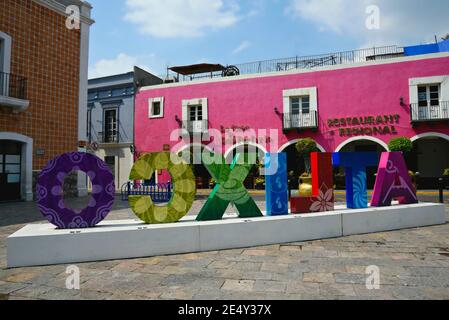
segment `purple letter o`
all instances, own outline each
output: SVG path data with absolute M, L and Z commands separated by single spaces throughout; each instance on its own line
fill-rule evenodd
M 44 217 L 51 223 L 61 229 L 72 229 L 93 227 L 103 220 L 109 213 L 113 205 L 115 197 L 115 187 L 114 178 L 108 166 L 99 158 L 91 154 L 85 153 L 75 152 L 61 155 L 50 161 L 42 171 L 38 178 L 36 189 L 36 194 L 38 206 Z M 87 174 L 92 183 L 92 197 L 87 207 L 82 210 L 73 210 L 66 207 L 63 197 L 63 185 L 65 177 L 75 171 L 81 171 Z

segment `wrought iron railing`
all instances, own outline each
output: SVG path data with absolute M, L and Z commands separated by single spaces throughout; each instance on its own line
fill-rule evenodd
M 167 203 L 171 200 L 172 194 L 172 185 L 170 182 L 165 184 L 149 184 L 137 182 L 127 182 L 122 186 L 121 191 L 122 200 L 126 202 L 129 198 L 129 196 L 150 196 L 154 203 Z
M 97 132 L 96 136 L 97 136 L 95 141 L 98 143 L 106 144 L 111 143 L 118 143 L 120 142 L 120 138 L 117 130 L 115 133 L 116 134 L 106 134 L 103 132 Z
M 283 114 L 283 126 L 284 130 L 307 129 L 314 129 L 318 128 L 318 111 L 311 111 L 310 113 L 294 114 L 291 113 Z
M 26 99 L 27 79 L 21 76 L 14 75 L 8 73 L 0 72 L 0 95 L 24 100 Z
M 440 101 L 438 105 L 432 106 L 421 106 L 417 103 L 411 104 L 411 122 L 426 122 L 430 121 L 449 120 L 449 101 Z
M 203 133 L 207 132 L 209 128 L 209 124 L 208 120 L 199 120 L 197 121 L 184 121 L 183 124 L 183 129 L 187 130 L 190 133 Z
M 332 53 L 306 56 L 299 56 L 287 58 L 260 61 L 234 65 L 236 66 L 239 75 L 252 74 L 285 71 L 297 69 L 312 69 L 318 67 L 359 63 L 368 61 L 385 60 L 392 59 L 404 56 L 404 48 L 396 46 L 387 46 L 383 47 L 377 47 L 355 50 Z M 191 81 L 206 78 L 211 78 L 224 77 L 223 72 L 216 72 L 192 75 L 177 79 L 180 81 Z M 167 76 L 173 77 L 175 76 L 167 72 Z

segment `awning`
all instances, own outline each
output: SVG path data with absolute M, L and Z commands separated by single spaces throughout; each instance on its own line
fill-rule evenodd
M 227 68 L 220 64 L 212 64 L 202 63 L 204 64 L 199 64 L 184 66 L 178 66 L 169 68 L 169 70 L 182 75 L 189 75 L 214 72 L 221 71 L 223 71 Z

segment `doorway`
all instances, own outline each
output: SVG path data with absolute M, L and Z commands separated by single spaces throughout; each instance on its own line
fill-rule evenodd
M 0 140 L 0 201 L 16 201 L 21 199 L 22 164 L 22 144 L 19 142 L 4 140 Z

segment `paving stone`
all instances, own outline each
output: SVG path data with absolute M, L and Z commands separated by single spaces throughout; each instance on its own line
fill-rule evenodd
M 161 288 L 162 293 L 163 292 L 160 296 L 161 299 L 172 300 L 192 300 L 195 295 L 200 291 L 198 290 L 188 290 L 181 287 L 176 286 L 172 286 L 174 287 Z
M 298 281 L 292 281 L 287 284 L 287 286 L 286 290 L 287 294 L 296 294 L 312 296 L 316 295 L 317 297 L 319 294 L 319 284 L 317 283 L 313 283 Z
M 0 294 L 7 295 L 24 288 L 30 285 L 22 283 L 17 283 L 0 281 Z
M 259 271 L 243 271 L 242 274 L 242 279 L 245 280 L 272 280 L 273 276 L 273 273 L 269 272 Z
M 233 280 L 227 279 L 224 283 L 221 289 L 224 290 L 232 291 L 245 292 L 249 292 L 253 291 L 254 286 L 255 282 L 254 280 Z
M 319 290 L 320 294 L 327 297 L 331 297 L 348 296 L 352 297 L 356 296 L 356 293 L 352 284 L 320 284 L 319 286 Z
M 207 268 L 218 269 L 226 269 L 231 268 L 237 263 L 233 261 L 223 260 L 218 260 L 210 263 L 207 267 Z
M 260 270 L 266 272 L 275 272 L 277 273 L 288 272 L 289 266 L 288 264 L 272 263 L 263 263 Z
M 333 283 L 335 282 L 334 277 L 332 273 L 321 273 L 311 272 L 307 272 L 303 274 L 303 280 L 304 282 L 321 283 Z
M 254 290 L 260 292 L 277 292 L 282 293 L 286 291 L 287 283 L 287 282 L 276 281 L 264 280 L 256 280 L 256 281 L 254 285 Z

